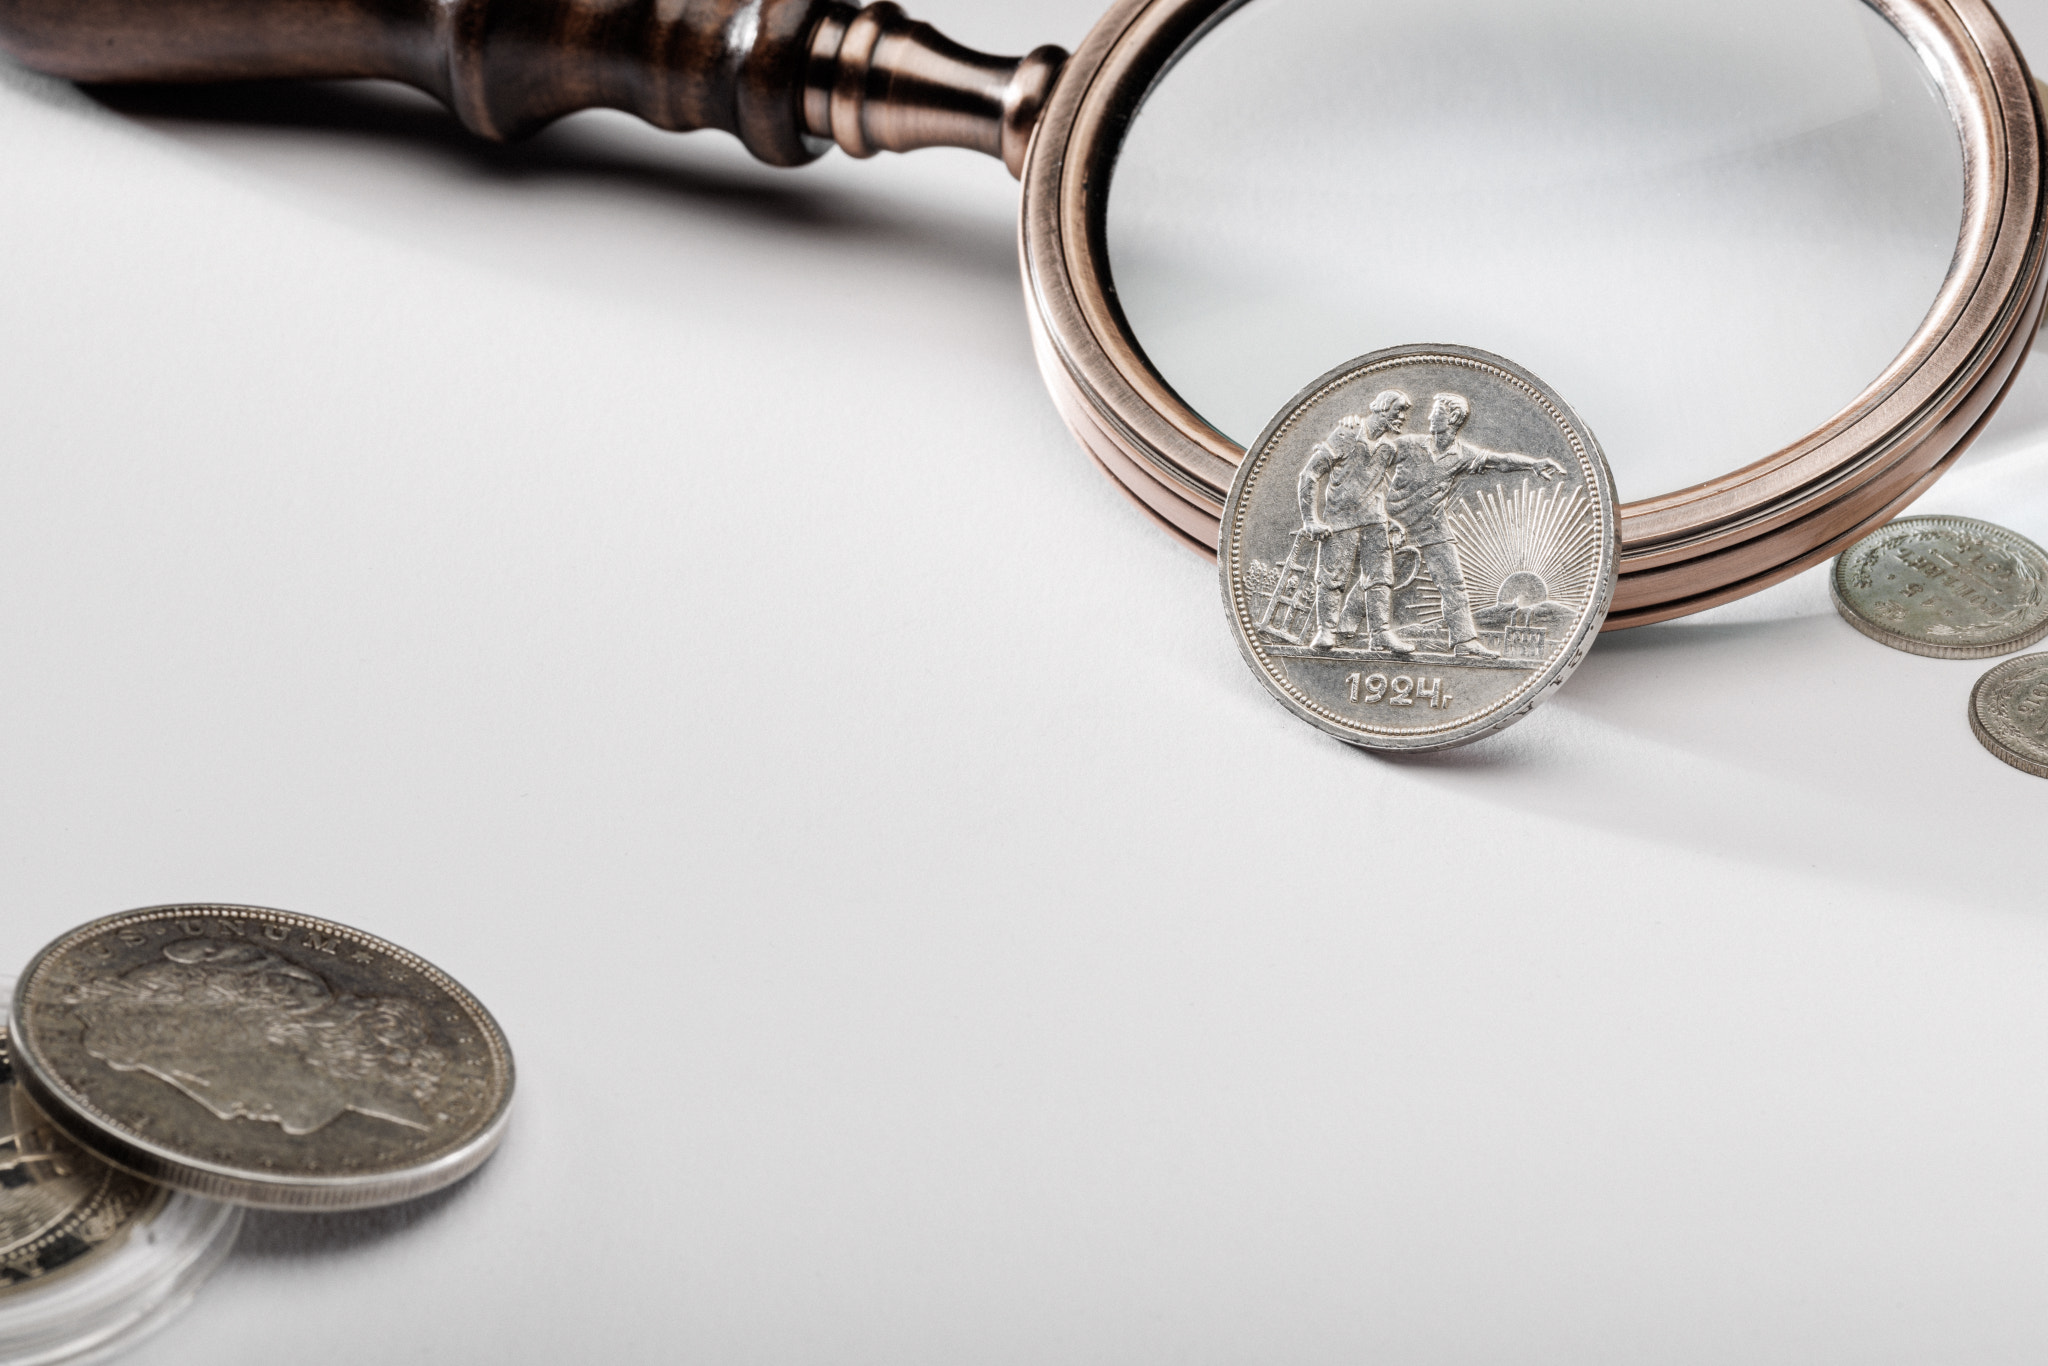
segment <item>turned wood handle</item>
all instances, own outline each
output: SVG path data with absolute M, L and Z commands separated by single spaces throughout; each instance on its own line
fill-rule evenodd
M 677 132 L 710 127 L 735 134 L 762 161 L 787 167 L 812 160 L 836 141 L 854 155 L 932 145 L 965 145 L 1001 156 L 1018 171 L 1025 139 L 1065 54 L 1044 48 L 1021 60 L 989 57 L 958 47 L 886 2 L 859 12 L 839 0 L 0 0 L 0 45 L 29 67 L 83 82 L 169 82 L 378 77 L 403 81 L 438 97 L 472 130 L 491 139 L 515 138 L 577 109 L 610 106 Z

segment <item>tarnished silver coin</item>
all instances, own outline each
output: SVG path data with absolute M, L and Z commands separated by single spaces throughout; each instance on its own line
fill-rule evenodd
M 1944 659 L 1990 658 L 2022 649 L 2048 636 L 2048 554 L 2033 542 L 1995 524 L 1957 516 L 1917 516 L 1898 519 L 1854 544 L 1836 559 L 1830 578 L 1832 597 L 1842 616 L 1861 633 L 1901 651 Z
M 485 1161 L 504 1133 L 515 1083 L 512 1057 L 500 1029 L 482 1005 L 445 973 L 403 949 L 344 925 L 278 910 L 209 904 L 154 907 L 111 916 L 76 929 L 41 951 L 16 985 L 11 1018 L 18 1082 L 73 1140 L 129 1171 L 174 1187 L 238 1204 L 281 1209 L 346 1210 L 399 1202 L 453 1183 Z
M 8 1035 L 0 1027 L 0 1298 L 76 1269 L 120 1247 L 134 1229 L 152 1219 L 170 1195 L 164 1188 L 111 1166 L 85 1152 L 56 1129 L 15 1084 Z
M 1259 680 L 1294 714 L 1348 743 L 1378 750 L 1420 752 L 1459 746 L 1498 731 L 1527 713 L 1577 667 L 1607 615 L 1616 577 L 1618 530 L 1612 475 L 1592 432 L 1550 388 L 1511 361 L 1469 348 L 1433 344 L 1378 351 L 1332 371 L 1298 394 L 1248 450 L 1226 503 L 1219 554 L 1223 599 L 1241 650 Z
M 2005 763 L 2036 776 L 2048 777 L 2048 654 L 2033 654 L 2004 662 L 1986 673 L 1971 692 L 1970 719 L 1974 734 L 1990 752 Z

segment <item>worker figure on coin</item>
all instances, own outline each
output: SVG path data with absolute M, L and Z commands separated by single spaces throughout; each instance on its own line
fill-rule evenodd
M 1441 516 L 1458 479 L 1490 470 L 1534 472 L 1547 481 L 1567 473 L 1557 460 L 1488 450 L 1460 440 L 1460 434 L 1471 414 L 1470 402 L 1456 393 L 1437 394 L 1431 407 L 1429 436 L 1405 435 L 1394 438 L 1391 480 L 1385 496 L 1387 516 L 1401 527 L 1409 544 L 1418 550 L 1438 590 L 1452 654 L 1498 658 L 1498 652 L 1481 645 L 1453 535 Z
M 1329 651 L 1358 631 L 1362 615 L 1384 649 L 1406 655 L 1413 648 L 1392 628 L 1393 554 L 1385 499 L 1394 453 L 1391 437 L 1400 434 L 1413 403 L 1404 393 L 1388 390 L 1373 400 L 1368 415 L 1343 417 L 1325 442 L 1317 444 L 1301 474 L 1298 486 L 1304 533 L 1317 542 L 1315 614 L 1317 628 L 1310 648 Z

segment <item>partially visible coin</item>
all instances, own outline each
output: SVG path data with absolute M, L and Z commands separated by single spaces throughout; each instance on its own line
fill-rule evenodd
M 2009 765 L 2034 775 L 2048 778 L 2048 654 L 2033 654 L 2004 662 L 1987 673 L 1973 689 L 1970 701 L 1970 721 L 1977 738 L 1993 755 Z
M 1860 632 L 1898 650 L 1948 660 L 1990 658 L 2022 649 L 2048 636 L 2048 553 L 2029 540 L 1992 523 L 1956 516 L 1916 516 L 1899 519 L 1856 543 L 1836 559 L 1830 578 L 1832 597 L 1842 616 Z
M 177 1188 L 252 1207 L 335 1210 L 395 1203 L 446 1186 L 478 1167 L 496 1147 L 507 1124 L 514 1083 L 511 1053 L 491 1014 L 448 975 L 404 949 L 343 925 L 275 909 L 205 904 L 147 908 L 94 921 L 56 940 L 31 962 L 14 993 L 11 1022 L 19 1083 L 72 1139 L 122 1168 Z
M 1525 369 L 1484 351 L 1435 344 L 1379 351 L 1331 371 L 1295 397 L 1246 453 L 1225 508 L 1219 556 L 1223 598 L 1241 652 L 1263 685 L 1292 713 L 1347 743 L 1378 750 L 1418 752 L 1451 748 L 1496 732 L 1528 713 L 1578 666 L 1606 617 L 1616 579 L 1618 521 L 1611 474 L 1596 439 L 1562 399 Z
M 153 1218 L 170 1194 L 163 1188 L 112 1167 L 87 1154 L 57 1131 L 15 1084 L 8 1035 L 0 1027 L 0 1297 L 76 1269 L 123 1244 L 133 1229 Z

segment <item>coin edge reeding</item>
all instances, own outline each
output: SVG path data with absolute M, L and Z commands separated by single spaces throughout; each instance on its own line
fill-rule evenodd
M 75 1141 L 118 1168 L 172 1188 L 249 1208 L 337 1212 L 398 1204 L 447 1188 L 481 1167 L 501 1145 L 512 1115 L 518 1071 L 509 1040 L 488 1007 L 450 974 L 416 953 L 357 927 L 292 910 L 230 903 L 169 903 L 114 913 L 80 925 L 45 945 L 21 972 L 8 1010 L 19 1083 L 46 1115 Z M 224 1167 L 177 1154 L 128 1131 L 118 1120 L 72 1098 L 42 1055 L 33 1031 L 25 1028 L 27 1003 L 34 985 L 61 952 L 116 925 L 194 913 L 232 913 L 248 918 L 277 917 L 298 927 L 314 926 L 342 932 L 421 972 L 470 1013 L 503 1069 L 503 1088 L 489 1119 L 470 1140 L 418 1167 L 364 1176 L 311 1177 Z

